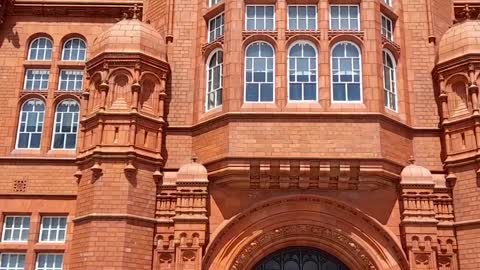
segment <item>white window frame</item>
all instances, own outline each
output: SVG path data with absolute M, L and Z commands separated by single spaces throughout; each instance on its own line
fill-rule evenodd
M 28 61 L 51 61 L 53 56 L 53 44 L 52 40 L 46 37 L 38 37 L 31 41 L 29 45 L 28 55 L 27 57 Z M 39 48 L 38 46 L 34 48 L 32 47 L 35 42 L 40 40 L 42 39 L 46 40 L 45 46 L 43 48 Z M 44 50 L 44 54 L 42 58 L 43 59 L 38 59 L 38 50 Z M 36 49 L 37 50 L 35 58 L 31 58 L 31 55 L 32 49 Z M 48 50 L 50 50 L 50 58 L 46 58 L 46 55 Z M 51 48 L 48 48 L 47 44 L 50 44 Z
M 356 32 L 361 31 L 361 20 L 360 15 L 361 17 L 360 5 L 356 4 L 330 4 L 329 7 L 329 30 L 334 31 L 351 31 Z M 350 7 L 357 7 L 358 12 L 357 15 L 357 21 L 358 29 L 354 30 L 350 29 L 351 21 L 354 18 L 350 18 L 350 12 L 348 12 L 349 29 L 345 30 L 339 29 L 332 29 L 332 7 L 341 7 L 344 6 L 348 6 L 350 11 Z M 340 14 L 340 10 L 339 13 L 339 20 L 341 19 Z
M 255 41 L 250 43 L 245 49 L 244 54 L 244 94 L 244 103 L 253 104 L 271 104 L 275 103 L 276 97 L 275 81 L 276 79 L 276 67 L 275 65 L 276 53 L 274 46 L 268 42 L 261 40 L 257 41 Z M 273 61 L 272 68 L 272 78 L 273 76 L 272 84 L 273 90 L 272 97 L 272 101 L 261 101 L 260 98 L 260 89 L 259 92 L 259 101 L 247 101 L 247 82 L 246 78 L 247 70 L 247 51 L 249 47 L 256 43 L 263 43 L 268 44 L 271 48 L 273 52 L 272 63 Z M 254 76 L 253 73 L 252 76 Z
M 330 81 L 331 87 L 330 86 L 331 101 L 333 105 L 333 103 L 346 104 L 346 103 L 353 104 L 359 104 L 363 103 L 363 70 L 362 51 L 360 47 L 356 44 L 354 42 L 348 41 L 339 41 L 333 45 L 330 51 Z M 333 67 L 333 50 L 337 47 L 335 46 L 339 45 L 343 43 L 347 43 L 353 45 L 358 50 L 359 56 L 359 82 L 360 96 L 360 100 L 348 101 L 350 100 L 341 101 L 343 100 L 334 100 L 334 96 Z M 352 70 L 353 68 L 353 63 L 352 65 Z M 347 92 L 347 96 L 348 98 L 348 94 Z
M 38 253 L 36 257 L 35 268 L 35 270 L 61 270 L 63 269 L 64 261 L 64 254 L 60 253 Z M 61 256 L 62 258 L 62 265 L 59 267 L 47 267 L 45 266 L 40 268 L 39 265 L 39 260 L 41 256 L 55 256 L 53 257 Z M 54 258 L 54 262 L 55 260 L 57 258 Z
M 42 216 L 41 220 L 41 224 L 39 238 L 39 242 L 46 243 L 61 243 L 65 242 L 67 236 L 68 218 L 67 216 Z M 57 226 L 57 228 L 52 228 L 51 226 L 47 228 L 44 228 L 43 223 L 43 222 L 45 218 L 49 218 L 50 220 L 50 225 L 52 219 L 58 219 L 59 222 L 61 218 L 62 219 L 65 219 L 65 228 L 60 228 L 62 227 Z M 46 230 L 48 231 L 48 235 L 49 237 L 51 231 L 56 231 L 57 233 L 56 238 L 57 240 L 42 240 L 42 237 L 45 229 Z M 63 230 L 65 231 L 63 240 L 58 240 L 58 236 L 58 232 Z M 60 222 L 57 223 L 60 224 Z
M 264 5 L 257 4 L 253 5 L 246 5 L 245 8 L 245 30 L 248 31 L 263 31 L 268 32 L 277 30 L 276 29 L 276 14 L 275 5 Z M 255 23 L 255 29 L 248 29 L 247 25 L 248 19 L 248 7 L 258 7 L 273 7 L 273 29 L 256 29 L 256 25 L 257 19 L 256 14 L 255 12 L 255 17 L 253 18 Z M 266 22 L 267 18 L 265 17 L 263 18 L 264 22 L 264 25 L 266 25 Z
M 209 0 L 209 7 L 212 7 L 222 2 L 224 0 Z
M 2 242 L 17 242 L 24 243 L 28 242 L 30 230 L 31 217 L 30 216 L 16 215 L 5 215 L 2 233 Z M 9 228 L 12 232 L 11 235 L 13 238 L 13 231 L 16 230 L 20 230 L 20 234 L 19 235 L 20 239 L 18 240 L 9 240 L 5 239 L 7 227 L 7 218 L 13 218 L 13 222 L 12 225 L 13 227 Z M 15 219 L 17 219 L 18 218 L 22 219 L 21 220 L 21 224 L 20 228 L 18 228 L 14 227 Z M 29 219 L 28 228 L 24 228 L 23 225 L 24 219 L 25 219 L 27 218 Z M 26 229 L 27 239 L 28 240 L 21 240 L 23 234 Z
M 75 69 L 61 69 L 59 74 L 58 87 L 58 91 L 65 92 L 80 92 L 83 90 L 83 86 L 84 74 L 83 70 Z M 80 79 L 81 84 L 80 89 L 68 89 L 68 84 L 70 81 L 68 77 L 70 74 L 67 74 L 69 72 L 73 72 L 77 73 L 77 72 L 81 74 L 81 81 Z M 61 89 L 61 84 L 63 81 L 66 81 L 67 89 Z M 75 86 L 75 88 L 78 81 L 76 77 L 80 75 L 78 74 L 71 74 L 73 75 L 75 76 L 75 79 L 73 81 Z M 67 79 L 65 80 L 63 78 L 64 73 L 66 73 Z
M 209 43 L 214 41 L 224 36 L 224 31 L 225 23 L 224 19 L 224 14 L 222 11 L 222 13 L 216 16 L 208 21 L 208 41 Z M 216 20 L 217 19 L 221 19 L 222 21 L 222 23 L 220 27 L 215 27 L 214 29 L 211 29 L 211 22 Z M 221 33 L 217 36 L 216 33 L 216 30 L 219 28 Z M 214 37 L 215 38 L 211 39 L 211 35 L 212 31 L 214 33 Z
M 384 15 L 385 14 L 381 14 L 381 32 L 382 36 L 391 41 L 393 41 L 394 27 L 393 22 L 389 17 Z M 386 24 L 385 26 L 384 22 L 385 20 Z M 389 26 L 390 28 L 390 29 L 388 28 Z
M 290 31 L 314 31 L 318 30 L 318 9 L 316 5 L 288 5 L 287 8 L 287 30 Z M 314 29 L 308 29 L 302 30 L 304 29 L 290 29 L 290 19 L 294 19 L 292 18 L 290 18 L 290 9 L 291 7 L 295 7 L 297 8 L 297 12 L 296 13 L 297 17 L 295 18 L 294 18 L 297 22 L 297 28 L 298 28 L 298 7 L 305 7 L 308 9 L 308 7 L 314 7 L 315 9 L 315 18 Z M 308 10 L 307 12 L 307 18 L 306 16 L 307 23 L 307 27 L 308 25 L 308 19 L 309 21 L 308 14 Z
M 16 149 L 30 149 L 37 150 L 41 148 L 42 137 L 45 126 L 44 125 L 45 114 L 46 108 L 45 101 L 42 100 L 37 98 L 31 98 L 33 99 L 29 99 L 22 103 L 18 120 L 17 136 L 16 141 Z M 42 116 L 40 120 L 38 116 L 37 117 L 36 130 L 38 129 L 39 125 L 40 123 L 42 127 L 41 132 L 37 132 L 37 131 L 33 132 L 21 131 L 21 123 L 25 121 L 22 121 L 22 117 L 23 107 L 27 102 L 35 100 L 39 101 L 43 104 L 44 108 L 43 113 L 43 118 Z M 37 148 L 28 147 L 26 148 L 20 148 L 19 145 L 20 132 L 25 133 L 40 133 L 40 138 L 39 147 Z M 27 114 L 25 122 L 25 128 L 28 121 L 28 119 L 29 115 Z M 31 134 L 29 136 L 29 141 L 28 145 L 30 145 L 31 138 Z M 33 111 L 34 112 L 41 113 L 38 111 Z M 32 111 L 28 111 L 28 112 L 32 112 Z
M 48 91 L 50 75 L 50 70 L 48 69 L 26 69 L 25 71 L 24 84 L 23 90 L 26 91 Z M 33 87 L 35 80 L 36 82 L 35 76 L 37 72 L 40 76 L 40 78 L 36 78 L 40 80 L 40 88 L 37 89 Z M 44 74 L 48 74 L 47 75 L 46 83 L 47 82 L 46 88 L 42 88 L 42 83 L 45 81 L 43 77 Z M 32 87 L 31 89 L 27 88 L 27 81 L 31 81 L 32 83 Z M 28 79 L 28 75 L 30 71 L 31 73 L 32 71 L 33 79 Z
M 384 94 L 384 98 L 386 103 L 387 101 L 387 105 L 384 107 L 394 112 L 398 112 L 398 86 L 396 78 L 396 69 L 397 65 L 396 60 L 392 53 L 385 49 L 382 51 L 383 67 L 383 74 Z M 385 68 L 388 68 L 390 73 L 390 90 L 388 90 L 385 86 Z M 386 57 L 390 57 L 391 60 L 393 65 L 393 68 L 387 67 L 386 66 Z M 394 109 L 392 108 L 391 107 L 392 103 L 390 99 L 390 95 L 393 95 L 395 99 L 394 105 Z
M 77 147 L 79 126 L 80 110 L 80 105 L 78 101 L 71 99 L 66 99 L 58 103 L 55 109 L 53 128 L 52 135 L 52 140 L 51 149 L 56 150 L 68 150 L 66 151 L 76 150 Z M 74 102 L 78 104 L 79 110 L 77 113 L 77 122 L 76 120 L 77 131 L 75 132 L 69 131 L 71 132 L 64 132 L 60 131 L 58 132 L 56 131 L 57 119 L 57 114 L 61 113 L 60 129 L 61 131 L 61 125 L 64 115 L 62 115 L 66 112 L 58 112 L 58 107 L 64 102 Z M 55 135 L 58 135 L 56 134 L 61 134 L 65 135 L 65 136 L 69 134 L 75 134 L 76 139 L 75 142 L 75 147 L 71 148 L 67 148 L 65 147 L 66 141 L 66 137 L 64 139 L 62 148 L 56 148 L 54 147 L 55 141 Z M 70 126 L 73 130 L 74 123 L 75 125 L 73 118 L 72 119 L 72 125 Z M 74 112 L 69 112 L 67 113 L 72 113 L 72 117 L 74 117 Z
M 205 111 L 209 111 L 218 108 L 222 107 L 223 103 L 223 59 L 224 61 L 223 56 L 222 54 L 222 64 L 218 66 L 220 66 L 220 88 L 211 90 L 209 89 L 210 67 L 210 62 L 214 55 L 218 53 L 219 52 L 224 52 L 220 49 L 215 49 L 209 56 L 206 62 L 206 94 L 205 107 Z M 215 104 L 213 107 L 209 108 L 208 104 L 209 100 L 209 95 L 214 92 L 215 100 Z M 218 96 L 218 92 L 222 92 L 222 100 L 220 101 L 220 105 L 216 105 L 217 103 Z M 212 77 L 213 79 L 213 75 L 212 73 Z M 212 86 L 213 88 L 213 83 Z
M 0 253 L 0 270 L 24 270 L 25 268 L 26 255 L 25 253 L 5 252 L 4 253 Z M 10 257 L 13 255 L 17 255 L 17 259 L 15 263 L 15 266 L 10 266 Z M 8 266 L 6 267 L 2 267 L 1 265 L 2 261 L 4 258 L 4 256 L 8 257 Z M 19 267 L 18 264 L 18 260 L 19 256 L 23 256 L 24 265 L 23 267 Z
M 319 87 L 318 80 L 319 82 L 318 75 L 318 51 L 316 46 L 312 42 L 305 40 L 298 40 L 300 41 L 293 42 L 289 47 L 287 51 L 287 90 L 288 102 L 295 103 L 309 103 L 318 102 L 319 98 L 319 94 L 318 91 Z M 314 48 L 315 54 L 315 76 L 316 80 L 315 83 L 316 87 L 315 88 L 315 100 L 305 100 L 304 96 L 305 92 L 304 87 L 304 83 L 312 83 L 310 82 L 302 82 L 302 100 L 291 100 L 290 97 L 290 50 L 296 45 L 300 43 L 304 43 L 309 45 Z
M 62 61 L 71 61 L 75 62 L 76 61 L 78 62 L 82 62 L 86 60 L 87 48 L 85 40 L 81 39 L 83 38 L 74 37 L 76 38 L 71 38 L 64 42 L 62 50 Z M 74 49 L 79 51 L 79 52 L 83 50 L 84 52 L 84 59 L 65 59 L 65 55 L 66 45 L 71 41 L 73 42 L 73 40 L 78 40 L 82 43 L 79 43 L 79 47 L 75 48 L 71 47 L 67 49 L 70 49 L 70 58 L 71 58 L 72 54 L 72 52 Z M 83 43 L 84 47 L 85 48 L 80 48 L 80 44 Z M 73 43 L 72 44 L 73 47 Z

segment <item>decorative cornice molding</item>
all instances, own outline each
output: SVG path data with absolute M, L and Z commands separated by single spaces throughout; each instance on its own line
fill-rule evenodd
M 141 221 L 149 223 L 157 223 L 158 221 L 157 219 L 153 218 L 145 217 L 136 215 L 128 214 L 105 213 L 91 213 L 93 214 L 89 214 L 77 217 L 72 220 L 75 224 L 76 223 L 88 220 L 97 219 L 101 219 L 106 220 L 104 219 L 113 220 L 134 220 Z
M 57 0 L 52 0 L 48 1 L 42 0 L 16 0 L 11 12 L 13 15 L 42 16 L 58 16 L 81 17 L 101 17 L 121 19 L 124 13 L 128 13 L 129 9 L 136 5 L 140 7 L 143 5 L 143 1 L 139 0 L 129 0 L 123 1 L 117 0 L 105 1 L 99 2 L 101 1 Z
M 286 112 L 227 112 L 189 126 L 171 125 L 168 126 L 166 132 L 169 133 L 187 133 L 204 132 L 203 128 L 215 127 L 215 123 L 222 122 L 220 121 L 231 122 L 241 120 L 245 120 L 257 122 L 265 120 L 269 120 L 273 122 L 277 121 L 288 120 L 303 121 L 307 122 L 335 120 L 341 119 L 343 120 L 348 119 L 354 122 L 358 123 L 357 119 L 363 123 L 381 123 L 383 122 L 396 125 L 405 131 L 421 134 L 423 137 L 427 134 L 431 134 L 435 136 L 440 136 L 441 129 L 437 127 L 413 127 L 406 124 L 381 113 L 359 112 L 343 113 L 333 112 L 309 112 L 294 113 Z

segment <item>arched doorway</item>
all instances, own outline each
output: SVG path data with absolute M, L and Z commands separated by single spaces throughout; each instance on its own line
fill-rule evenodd
M 256 265 L 252 270 L 350 270 L 342 262 L 333 256 L 323 251 L 314 248 L 306 247 L 291 247 L 279 250 L 267 256 L 260 261 Z

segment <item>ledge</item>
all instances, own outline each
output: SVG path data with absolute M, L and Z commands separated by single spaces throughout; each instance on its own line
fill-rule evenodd
M 213 123 L 221 121 L 226 121 L 226 122 L 242 120 L 251 121 L 260 121 L 269 120 L 273 122 L 277 121 L 281 121 L 286 119 L 300 121 L 312 121 L 338 119 L 349 119 L 353 121 L 360 119 L 365 122 L 369 123 L 381 121 L 386 121 L 400 126 L 409 131 L 421 133 L 435 133 L 435 135 L 440 135 L 441 129 L 437 127 L 412 127 L 391 117 L 380 113 L 364 112 L 227 112 L 200 122 L 190 126 L 170 125 L 166 127 L 166 132 L 194 132 L 206 127 L 211 127 Z
M 454 225 L 458 229 L 459 227 L 470 226 L 476 226 L 480 227 L 480 219 L 474 219 L 472 220 L 463 221 L 459 222 L 455 222 Z
M 225 1 L 221 1 L 223 2 L 217 4 L 213 6 L 208 8 L 206 12 L 205 12 L 203 16 L 208 26 L 208 21 L 218 15 L 224 12 L 225 6 Z
M 150 223 L 157 223 L 157 219 L 154 218 L 144 217 L 136 215 L 129 214 L 107 213 L 94 213 L 86 215 L 77 217 L 72 220 L 75 224 L 76 223 L 83 221 L 94 219 L 115 220 L 136 220 L 145 222 Z

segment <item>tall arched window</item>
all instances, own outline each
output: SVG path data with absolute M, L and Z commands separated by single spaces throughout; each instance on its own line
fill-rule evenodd
M 350 42 L 340 42 L 333 47 L 331 56 L 332 96 L 332 100 L 335 102 L 358 102 L 362 101 L 361 78 L 361 60 L 359 48 L 354 44 Z
M 76 147 L 77 135 L 79 119 L 79 105 L 77 101 L 71 100 L 65 100 L 58 104 L 55 114 L 55 123 L 54 127 L 52 149 L 75 149 Z
M 274 98 L 274 51 L 271 45 L 265 42 L 254 42 L 248 46 L 246 50 L 245 69 L 245 102 L 273 102 Z
M 52 54 L 52 42 L 50 39 L 43 37 L 39 37 L 41 38 L 37 38 L 31 42 L 29 50 L 28 59 L 28 60 L 41 61 L 46 61 L 51 60 Z
M 303 41 L 294 44 L 290 48 L 288 53 L 289 85 L 289 101 L 313 101 L 317 100 L 317 54 L 315 48 L 307 42 Z
M 384 70 L 383 74 L 384 78 L 384 101 L 385 107 L 394 111 L 397 111 L 397 102 L 396 79 L 396 66 L 395 61 L 393 57 L 389 51 L 383 50 L 383 64 Z
M 207 69 L 207 86 L 206 109 L 209 110 L 218 106 L 222 105 L 223 76 L 223 52 L 220 50 L 216 50 L 218 51 L 213 52 L 209 58 Z
M 39 149 L 40 147 L 41 137 L 43 129 L 44 120 L 45 106 L 44 102 L 38 99 L 30 99 L 23 103 L 20 114 L 19 119 L 19 123 L 17 139 L 17 148 L 26 149 Z
M 86 55 L 86 45 L 84 41 L 82 39 L 78 38 L 74 38 L 67 40 L 64 44 L 62 55 L 62 60 L 69 61 L 85 61 Z

